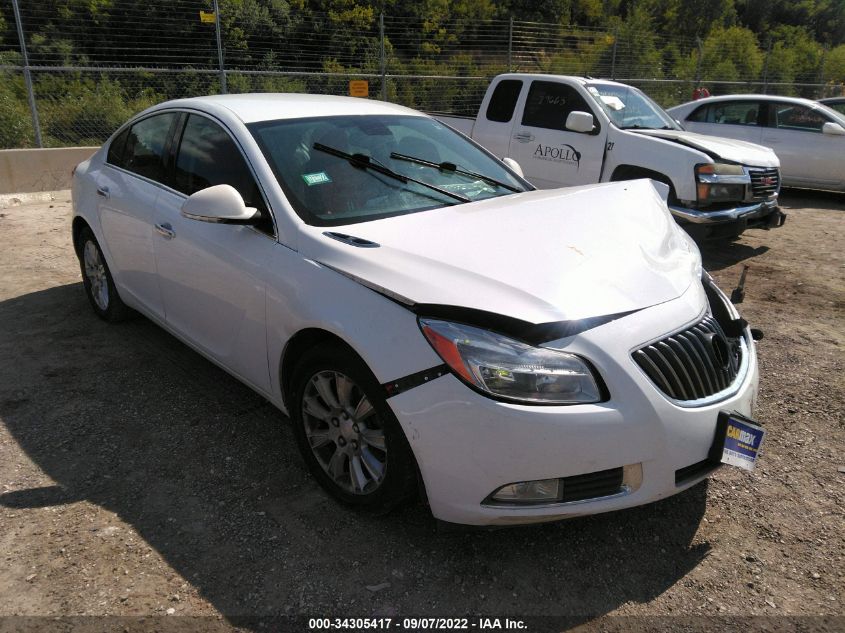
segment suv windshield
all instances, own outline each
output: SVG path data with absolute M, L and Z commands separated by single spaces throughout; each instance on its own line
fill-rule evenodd
M 397 115 L 365 115 L 276 120 L 248 125 L 294 209 L 306 223 L 321 226 L 348 224 L 505 195 L 530 189 L 529 185 L 514 175 L 497 159 L 438 121 L 426 117 Z
M 680 126 L 658 105 L 638 89 L 626 85 L 597 83 L 586 85 L 586 89 L 607 114 L 615 125 L 622 129 L 659 129 L 682 130 Z

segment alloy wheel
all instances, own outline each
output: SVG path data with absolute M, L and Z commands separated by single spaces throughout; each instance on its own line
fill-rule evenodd
M 302 400 L 302 421 L 309 445 L 319 464 L 334 483 L 348 493 L 359 495 L 369 494 L 378 489 L 384 479 L 387 465 L 387 450 L 383 425 L 378 414 L 366 395 L 352 379 L 338 371 L 320 371 L 312 376 L 306 386 Z
M 89 240 L 85 243 L 83 255 L 83 259 L 85 275 L 90 285 L 91 294 L 96 304 L 101 310 L 106 311 L 109 306 L 109 293 L 107 273 L 99 250 L 95 243 Z

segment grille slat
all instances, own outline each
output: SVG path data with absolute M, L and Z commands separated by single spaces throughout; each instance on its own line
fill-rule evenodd
M 765 169 L 750 169 L 749 172 L 751 183 L 752 196 L 756 199 L 761 199 L 770 197 L 778 191 L 780 186 L 780 176 L 778 168 L 769 168 Z
M 728 338 L 717 320 L 709 315 L 686 330 L 665 338 L 635 351 L 632 355 L 634 360 L 658 388 L 670 398 L 681 401 L 697 400 L 727 390 L 736 378 L 743 358 L 739 339 Z

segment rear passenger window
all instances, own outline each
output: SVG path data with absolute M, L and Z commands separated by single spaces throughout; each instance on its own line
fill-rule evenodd
M 686 119 L 691 122 L 756 126 L 760 124 L 760 117 L 761 103 L 756 101 L 735 101 L 717 102 L 701 106 Z
M 687 121 L 698 122 L 707 122 L 709 107 L 708 105 L 702 105 L 692 112 L 686 119 Z
M 127 128 L 117 136 L 116 136 L 109 147 L 106 160 L 110 164 L 121 167 L 124 167 L 124 157 L 126 145 L 126 142 L 130 132 L 130 128 Z
M 171 126 L 177 116 L 174 112 L 159 115 L 155 115 L 138 122 L 132 126 L 129 132 L 123 154 L 123 162 L 122 166 L 128 170 L 157 182 L 167 183 L 167 167 L 164 152 Z
M 523 84 L 522 80 L 502 80 L 496 87 L 489 103 L 486 114 L 487 119 L 494 122 L 509 122 L 512 118 Z
M 531 85 L 523 114 L 522 125 L 565 131 L 566 120 L 569 114 L 574 111 L 580 111 L 595 114 L 578 92 L 571 86 L 554 82 L 534 81 Z M 598 133 L 598 124 L 592 133 Z

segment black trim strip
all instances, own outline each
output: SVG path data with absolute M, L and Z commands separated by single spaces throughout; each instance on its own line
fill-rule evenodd
M 442 319 L 491 330 L 535 346 L 563 338 L 575 335 L 639 311 L 633 310 L 606 315 L 574 320 L 542 323 L 538 324 L 482 310 L 457 306 L 434 304 L 415 304 L 409 308 L 420 317 Z
M 445 363 L 438 366 L 428 369 L 391 381 L 382 385 L 388 399 L 440 377 L 450 373 L 448 366 Z

